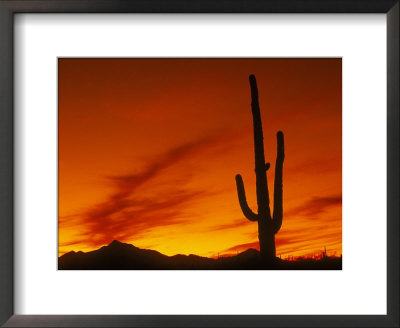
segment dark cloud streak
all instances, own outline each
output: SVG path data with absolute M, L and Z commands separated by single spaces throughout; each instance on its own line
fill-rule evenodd
M 333 195 L 328 197 L 313 197 L 299 206 L 293 209 L 284 212 L 285 215 L 301 215 L 310 216 L 322 213 L 329 207 L 336 206 L 341 206 L 342 202 L 342 198 L 341 195 Z
M 162 174 L 166 169 L 203 150 L 218 143 L 219 139 L 215 136 L 203 138 L 180 145 L 159 156 L 157 161 L 150 162 L 143 171 L 136 173 L 107 177 L 115 188 L 114 192 L 103 202 L 96 205 L 84 212 L 76 222 L 81 228 L 80 238 L 83 243 L 95 246 L 108 243 L 114 239 L 124 240 L 142 234 L 144 230 L 181 223 L 183 219 L 179 218 L 186 204 L 204 194 L 202 190 L 192 191 L 172 184 L 167 192 L 156 192 L 155 196 L 150 199 L 145 199 L 140 192 L 146 183 Z

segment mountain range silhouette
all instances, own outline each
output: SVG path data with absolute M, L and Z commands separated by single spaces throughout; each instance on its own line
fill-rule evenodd
M 167 256 L 154 250 L 137 248 L 133 245 L 115 240 L 108 245 L 86 253 L 81 251 L 77 252 L 73 251 L 67 253 L 58 258 L 58 269 L 61 270 L 255 270 L 259 269 L 290 270 L 342 270 L 342 258 L 334 257 L 326 257 L 320 260 L 308 259 L 293 261 L 288 261 L 277 258 L 273 264 L 267 264 L 263 261 L 259 251 L 254 249 L 249 249 L 235 256 L 223 257 L 216 259 L 192 255 L 184 255 L 180 254 L 172 256 Z

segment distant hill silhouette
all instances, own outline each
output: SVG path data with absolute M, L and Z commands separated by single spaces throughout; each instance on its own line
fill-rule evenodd
M 320 260 L 307 259 L 295 261 L 287 261 L 277 258 L 273 265 L 265 265 L 261 258 L 260 252 L 254 249 L 249 249 L 235 256 L 214 259 L 195 255 L 181 255 L 167 256 L 153 250 L 141 249 L 129 244 L 123 243 L 115 240 L 107 246 L 104 246 L 97 250 L 89 252 L 76 252 L 72 251 L 61 256 L 58 261 L 58 266 L 59 270 L 246 270 L 263 269 L 286 270 L 341 270 L 342 266 L 342 259 L 334 257 L 326 257 Z

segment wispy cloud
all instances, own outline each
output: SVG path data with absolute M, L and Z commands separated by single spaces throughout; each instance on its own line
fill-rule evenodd
M 310 216 L 322 213 L 329 207 L 336 206 L 340 206 L 342 203 L 342 195 L 331 195 L 333 196 L 321 197 L 313 197 L 305 202 L 299 206 L 287 211 L 285 211 L 284 215 L 301 215 Z
M 145 185 L 151 180 L 163 175 L 164 171 L 185 159 L 213 145 L 218 142 L 218 137 L 213 136 L 203 138 L 180 145 L 171 149 L 164 154 L 159 155 L 156 160 L 149 163 L 144 170 L 130 174 L 106 177 L 115 189 L 105 201 L 93 206 L 80 215 L 62 218 L 60 224 L 67 224 L 72 221 L 75 226 L 79 224 L 81 232 L 77 237 L 86 245 L 96 246 L 107 243 L 115 239 L 123 241 L 132 237 L 139 236 L 152 228 L 177 224 L 182 222 L 181 213 L 188 203 L 205 194 L 203 190 L 187 190 L 183 186 L 169 185 L 163 190 L 151 190 L 151 197 L 143 195 L 142 190 L 146 189 Z M 78 241 L 72 241 L 72 244 L 78 244 Z
M 240 228 L 249 224 L 254 226 L 254 222 L 251 222 L 249 221 L 245 218 L 241 218 L 239 219 L 234 220 L 230 223 L 223 224 L 209 227 L 208 231 L 216 231 L 232 229 Z

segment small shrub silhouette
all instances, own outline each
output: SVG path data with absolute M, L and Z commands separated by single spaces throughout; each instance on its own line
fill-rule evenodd
M 258 233 L 261 256 L 265 262 L 272 263 L 276 260 L 275 235 L 280 229 L 282 224 L 283 213 L 282 194 L 283 196 L 282 177 L 284 154 L 284 135 L 280 130 L 277 134 L 277 154 L 275 170 L 274 193 L 274 203 L 273 214 L 271 217 L 269 196 L 267 180 L 267 171 L 270 167 L 270 163 L 265 163 L 262 123 L 259 105 L 257 83 L 254 75 L 250 75 L 249 78 L 252 100 L 251 105 L 253 120 L 254 144 L 257 204 L 258 206 L 258 214 L 254 213 L 247 204 L 243 180 L 240 174 L 236 174 L 236 182 L 239 201 L 240 206 L 244 215 L 248 220 L 258 222 Z

